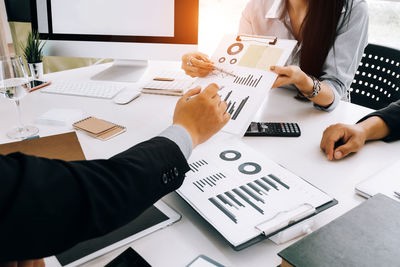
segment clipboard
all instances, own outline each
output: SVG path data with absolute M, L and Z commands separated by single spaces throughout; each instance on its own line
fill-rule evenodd
M 241 137 L 243 136 L 251 121 L 258 109 L 268 96 L 268 89 L 272 87 L 278 75 L 270 70 L 270 66 L 284 66 L 298 42 L 295 40 L 282 39 L 275 36 L 263 36 L 241 34 L 237 35 L 224 35 L 210 60 L 214 63 L 214 71 L 210 72 L 206 77 L 197 78 L 193 86 L 199 86 L 205 89 L 209 84 L 214 83 L 220 87 L 219 94 L 223 100 L 227 103 L 227 108 L 226 112 L 231 115 L 231 120 L 223 127 L 222 131 Z
M 190 169 L 183 184 L 177 191 L 182 198 L 214 228 L 215 228 L 234 250 L 241 250 L 302 222 L 339 203 L 335 199 L 284 167 L 272 161 L 235 138 L 220 140 L 224 136 L 217 137 L 211 141 L 196 148 L 188 162 Z
M 331 199 L 333 200 L 323 205 L 316 208 L 309 205 L 309 210 L 302 210 L 299 206 L 300 210 L 294 209 L 296 210 L 287 211 L 292 215 L 284 221 L 282 221 L 280 227 L 276 227 L 273 231 L 268 232 L 261 227 L 264 225 L 257 225 L 255 228 L 260 231 L 260 235 L 250 240 L 249 241 L 238 246 L 234 246 L 230 244 L 235 251 L 239 251 L 251 246 L 252 245 L 272 237 L 277 234 L 288 229 L 293 226 L 297 225 L 309 219 L 325 210 L 326 210 L 338 204 L 338 201 L 335 199 Z M 273 222 L 267 219 L 266 223 Z M 308 206 L 309 204 L 306 203 L 303 205 Z
M 303 205 L 309 208 L 305 210 L 301 209 L 303 206 L 299 206 L 299 210 L 296 209 L 287 211 L 290 216 L 286 219 L 281 221 L 279 227 L 273 223 L 274 219 L 278 220 L 279 216 L 273 219 L 268 219 L 264 222 L 267 226 L 270 222 L 272 226 L 270 229 L 263 228 L 264 224 L 259 224 L 254 227 L 256 229 L 260 232 L 260 234 L 248 241 L 236 246 L 234 245 L 219 232 L 218 233 L 232 249 L 236 251 L 240 251 L 249 247 L 255 244 L 263 241 L 270 238 L 279 233 L 288 229 L 293 226 L 297 225 L 330 208 L 338 204 L 338 202 L 336 199 L 332 199 L 331 201 L 325 204 L 318 207 L 314 207 L 306 203 Z M 188 199 L 178 191 L 177 193 L 187 202 L 189 203 L 191 208 L 196 212 L 201 214 L 201 212 L 192 205 L 190 200 Z M 204 220 L 212 227 L 214 227 L 212 223 L 203 217 Z
M 277 41 L 278 41 L 278 37 L 274 36 L 266 36 L 254 35 L 242 34 L 238 34 L 235 41 L 242 42 L 249 40 L 255 40 L 259 41 L 263 40 L 270 45 L 276 45 Z

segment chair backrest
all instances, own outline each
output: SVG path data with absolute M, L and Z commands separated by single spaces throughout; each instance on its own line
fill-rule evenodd
M 7 13 L 8 21 L 13 22 L 31 22 L 31 5 L 30 0 L 5 0 L 6 11 Z
M 368 44 L 366 48 L 350 89 L 351 102 L 374 109 L 380 109 L 385 107 L 391 103 L 400 99 L 400 50 L 372 44 Z

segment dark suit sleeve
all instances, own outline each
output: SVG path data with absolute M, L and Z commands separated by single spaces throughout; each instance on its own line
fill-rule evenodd
M 389 135 L 383 139 L 384 141 L 388 142 L 398 140 L 400 139 L 400 100 L 392 103 L 388 106 L 387 107 L 377 111 L 370 114 L 361 119 L 359 122 L 363 121 L 371 117 L 376 116 L 380 117 L 387 125 L 389 127 L 390 131 Z
M 105 234 L 129 222 L 162 197 L 180 186 L 183 182 L 185 174 L 189 169 L 187 162 L 179 148 L 175 143 L 165 137 L 157 137 L 139 144 L 107 160 L 99 160 L 68 162 L 34 157 L 16 153 L 0 157 L 0 261 L 16 260 L 38 258 L 55 254 L 63 251 L 82 241 Z

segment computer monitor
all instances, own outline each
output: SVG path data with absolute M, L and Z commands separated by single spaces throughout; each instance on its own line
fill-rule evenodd
M 67 0 L 31 0 L 32 29 L 38 31 L 41 39 L 47 40 L 44 51 L 45 55 L 54 56 L 77 57 L 111 58 L 115 59 L 114 65 L 102 73 L 92 78 L 102 80 L 129 81 L 137 81 L 146 69 L 148 60 L 180 60 L 183 54 L 190 51 L 196 50 L 198 42 L 198 18 L 199 0 Z

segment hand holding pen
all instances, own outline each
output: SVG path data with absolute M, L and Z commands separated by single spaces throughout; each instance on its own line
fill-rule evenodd
M 192 77 L 203 77 L 207 76 L 210 72 L 214 70 L 214 66 L 213 62 L 209 60 L 208 56 L 202 53 L 198 52 L 193 52 L 195 53 L 191 53 L 185 54 L 182 58 L 182 68 L 185 72 L 188 75 Z
M 204 54 L 199 52 L 197 52 L 193 53 L 185 54 L 182 58 L 182 68 L 185 72 L 188 75 L 192 77 L 203 77 L 207 76 L 210 72 L 216 70 L 231 76 L 235 77 L 235 75 L 215 66 L 213 62 L 209 60 L 208 56 Z

